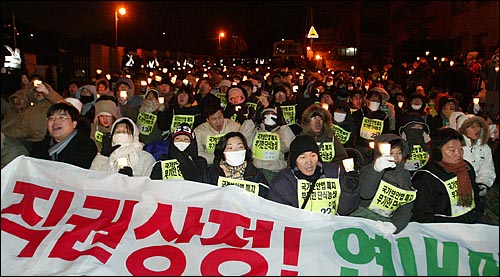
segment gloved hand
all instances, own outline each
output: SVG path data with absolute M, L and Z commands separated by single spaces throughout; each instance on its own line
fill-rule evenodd
M 383 234 L 393 234 L 397 229 L 395 225 L 393 223 L 389 222 L 377 221 L 375 225 Z
M 477 184 L 479 188 L 479 195 L 481 196 L 485 196 L 487 193 L 489 189 L 489 187 L 484 184 L 480 183 Z
M 38 92 L 41 92 L 45 94 L 46 95 L 50 93 L 49 89 L 42 83 L 35 86 L 35 90 Z
M 384 155 L 378 158 L 377 158 L 374 164 L 374 170 L 378 172 L 382 172 L 384 170 L 388 168 L 393 168 L 397 166 L 393 160 L 393 157 L 389 155 Z
M 122 145 L 118 145 L 112 146 L 112 141 L 111 134 L 109 133 L 106 134 L 105 133 L 102 139 L 102 145 L 100 154 L 104 156 L 105 156 L 109 157 L 112 152 L 121 146 Z
M 260 124 L 263 120 L 262 111 L 264 110 L 264 106 L 260 103 L 259 103 L 252 119 L 255 122 L 253 123 Z
M 117 172 L 125 175 L 126 175 L 130 177 L 133 177 L 133 172 L 131 167 L 127 166 L 124 167 Z

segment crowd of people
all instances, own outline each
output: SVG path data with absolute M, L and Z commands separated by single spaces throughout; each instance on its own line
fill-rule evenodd
M 375 220 L 380 231 L 385 234 L 399 233 L 411 222 L 451 222 L 496 224 L 484 212 L 484 203 L 489 191 L 498 185 L 498 48 L 493 57 L 485 62 L 477 61 L 477 52 L 472 52 L 445 71 L 442 67 L 434 68 L 422 57 L 412 65 L 413 72 L 409 73 L 407 64 L 400 63 L 364 71 L 340 72 L 285 67 L 202 65 L 186 69 L 176 68 L 143 70 L 133 73 L 125 71 L 107 76 L 99 74 L 89 85 L 72 82 L 58 92 L 39 75 L 35 74 L 16 91 L 2 94 L 9 97 L 2 97 L 2 168 L 18 156 L 23 155 L 75 165 L 86 169 L 121 173 L 131 177 L 142 176 L 167 181 L 184 179 L 222 187 L 232 185 L 271 201 L 311 211 L 334 215 L 363 217 Z

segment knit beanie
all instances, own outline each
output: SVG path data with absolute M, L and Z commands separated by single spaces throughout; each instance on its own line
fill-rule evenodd
M 193 140 L 195 135 L 194 134 L 194 133 L 190 127 L 189 124 L 185 123 L 182 123 L 176 128 L 172 136 L 172 139 L 179 135 L 185 135 L 189 137 L 191 141 L 192 140 Z
M 293 168 L 292 169 L 296 167 L 296 160 L 302 153 L 310 151 L 315 152 L 318 156 L 318 157 L 321 162 L 321 157 L 319 153 L 319 148 L 313 136 L 307 135 L 299 135 L 291 142 L 290 147 L 289 156 L 289 160 L 290 168 Z
M 115 102 L 111 100 L 100 100 L 95 103 L 95 120 L 97 120 L 98 116 L 101 115 L 105 115 L 112 116 L 116 119 L 118 119 L 118 111 L 117 106 Z

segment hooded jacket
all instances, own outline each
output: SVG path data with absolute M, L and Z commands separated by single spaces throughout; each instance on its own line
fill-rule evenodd
M 496 174 L 492 156 L 492 152 L 490 146 L 488 145 L 489 135 L 489 129 L 485 120 L 478 116 L 472 116 L 466 118 L 461 124 L 458 129 L 458 132 L 462 134 L 464 138 L 465 144 L 463 147 L 464 153 L 463 158 L 473 166 L 476 177 L 476 183 L 485 185 L 491 188 L 496 178 Z M 480 136 L 478 140 L 474 142 L 468 137 L 466 135 L 466 129 L 476 123 L 478 123 L 481 127 Z
M 124 121 L 129 121 L 133 126 L 133 142 L 126 145 L 122 145 L 112 152 L 109 157 L 104 156 L 99 153 L 92 161 L 91 170 L 107 171 L 118 172 L 119 170 L 117 159 L 122 158 L 127 158 L 129 165 L 132 169 L 133 176 L 150 176 L 151 171 L 155 162 L 154 157 L 148 152 L 143 150 L 143 144 L 139 140 L 139 131 L 134 121 L 127 117 L 122 117 L 117 120 L 114 123 L 111 130 L 111 135 L 113 136 L 117 124 Z
M 102 145 L 102 137 L 100 141 L 96 138 L 96 131 L 103 134 L 110 133 L 113 125 L 106 127 L 102 126 L 99 122 L 99 118 L 100 113 L 108 113 L 112 115 L 114 122 L 119 118 L 117 109 L 117 105 L 111 100 L 102 100 L 95 103 L 95 114 L 93 122 L 91 124 L 91 128 L 90 135 L 91 139 L 95 142 L 99 152 L 100 152 Z
M 344 147 L 340 141 L 336 136 L 333 128 L 332 117 L 330 113 L 317 104 L 313 104 L 306 109 L 302 115 L 301 125 L 302 129 L 300 135 L 310 135 L 314 137 L 316 142 L 320 144 L 327 142 L 333 142 L 334 152 L 334 156 L 332 162 L 336 164 L 341 164 L 341 161 L 348 158 L 347 152 L 345 151 Z M 310 119 L 315 112 L 319 113 L 323 119 L 323 126 L 322 130 L 320 134 L 315 134 L 312 130 L 309 123 Z
M 409 151 L 407 143 L 399 136 L 392 134 L 383 134 L 376 137 L 375 141 L 374 154 L 375 156 L 372 162 L 362 167 L 360 171 L 360 194 L 361 200 L 360 207 L 368 208 L 372 202 L 378 200 L 374 198 L 378 190 L 382 180 L 396 187 L 406 191 L 414 191 L 411 181 L 411 175 L 409 171 L 404 168 L 404 158 L 408 155 Z M 379 172 L 374 169 L 374 165 L 377 158 L 381 156 L 378 146 L 381 142 L 388 143 L 399 139 L 403 141 L 403 147 L 402 151 L 403 157 L 403 161 L 397 164 L 395 168 L 386 169 L 381 172 Z M 409 202 L 401 206 L 395 210 L 391 217 L 386 217 L 367 209 L 364 217 L 370 218 L 375 220 L 390 221 L 395 225 L 397 229 L 395 233 L 398 233 L 407 226 L 412 216 L 413 203 Z
M 1 122 L 1 129 L 2 131 L 6 129 L 13 128 L 17 128 L 22 121 L 23 112 L 29 107 L 30 103 L 26 94 L 26 90 L 19 90 L 12 94 L 8 98 L 8 106 L 6 111 Z M 14 98 L 17 97 L 24 100 L 24 104 L 18 109 L 14 107 Z

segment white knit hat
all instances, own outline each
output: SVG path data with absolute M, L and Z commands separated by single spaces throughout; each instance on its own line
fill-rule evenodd
M 81 114 L 82 106 L 83 106 L 81 101 L 79 99 L 71 97 L 68 97 L 64 99 L 64 101 L 68 102 L 76 108 L 77 108 L 77 109 Z

